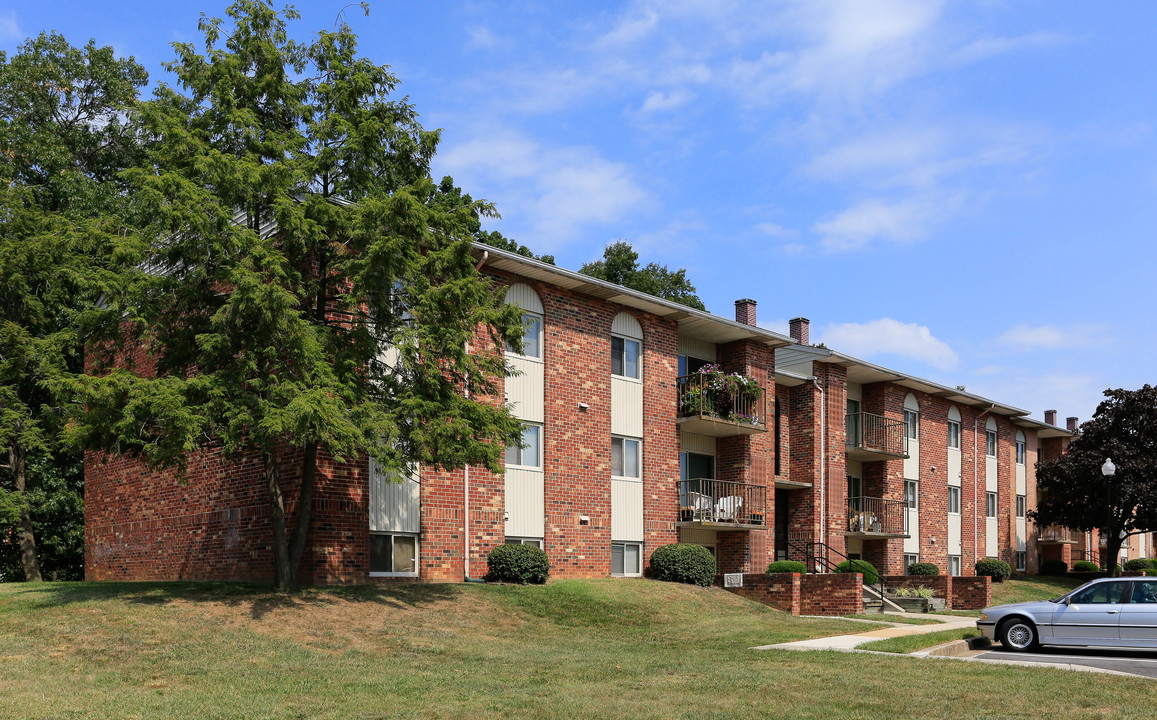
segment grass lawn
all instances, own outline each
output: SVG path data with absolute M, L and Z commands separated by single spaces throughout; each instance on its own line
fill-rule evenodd
M 1065 577 L 1041 576 L 1022 576 L 1008 579 L 1001 583 L 992 583 L 992 601 L 994 605 L 1051 599 L 1072 590 L 1085 582 L 1084 580 Z
M 860 645 L 857 649 L 896 653 L 909 653 L 952 641 L 977 636 L 981 633 L 975 628 L 959 628 L 936 632 L 888 638 Z
M 926 618 L 918 618 L 887 614 L 877 613 L 863 613 L 842 616 L 844 617 L 884 623 L 892 623 L 918 625 L 935 624 L 939 624 L 939 621 Z
M 872 654 L 748 650 L 752 646 L 865 629 L 864 623 L 793 618 L 717 589 L 699 589 L 644 580 L 555 581 L 546 586 L 424 585 L 319 589 L 288 597 L 236 584 L 0 584 L 0 718 L 496 718 L 773 718 L 1156 717 L 1152 682 L 1131 678 L 981 664 L 921 662 Z

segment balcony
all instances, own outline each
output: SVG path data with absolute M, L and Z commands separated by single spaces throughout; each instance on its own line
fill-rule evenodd
M 686 432 L 713 437 L 726 437 L 766 432 L 766 404 L 763 390 L 753 378 L 739 374 L 725 374 L 716 365 L 707 365 L 697 373 L 678 378 L 678 423 Z
M 766 486 L 710 479 L 691 479 L 679 481 L 680 511 L 678 527 L 701 527 L 725 529 L 748 529 L 764 527 L 767 519 Z
M 1075 544 L 1083 539 L 1083 533 L 1072 529 L 1053 525 L 1042 528 L 1038 535 L 1038 543 L 1043 544 Z
M 904 436 L 904 424 L 902 420 L 895 420 L 871 413 L 862 412 L 847 414 L 846 419 L 847 438 L 846 443 L 846 459 L 861 461 L 875 461 L 907 458 Z
M 903 501 L 869 497 L 850 497 L 847 502 L 848 530 L 846 536 L 869 539 L 890 538 L 908 538 L 905 521 L 907 504 Z

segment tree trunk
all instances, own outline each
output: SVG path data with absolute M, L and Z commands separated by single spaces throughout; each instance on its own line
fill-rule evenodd
M 15 480 L 15 490 L 18 496 L 20 505 L 19 516 L 19 541 L 21 552 L 21 557 L 26 581 L 39 582 L 42 578 L 31 519 L 30 508 L 26 495 L 27 469 L 27 461 L 25 449 L 17 443 L 13 443 L 9 448 L 10 460 Z
M 284 498 L 281 491 L 279 478 L 278 457 L 273 453 L 264 453 L 265 479 L 270 502 L 273 540 L 274 566 L 274 586 L 277 591 L 285 592 L 294 589 L 296 583 L 290 564 Z
M 302 476 L 296 515 L 294 531 L 290 547 L 290 569 L 296 578 L 303 556 L 311 520 L 312 498 L 315 484 L 317 463 L 317 445 L 313 443 L 306 443 L 304 447 L 302 466 Z
M 1119 537 L 1119 533 L 1109 533 L 1102 535 L 1106 538 L 1105 553 L 1103 560 L 1105 569 L 1109 572 L 1110 576 L 1115 577 L 1119 575 L 1117 568 L 1123 539 Z

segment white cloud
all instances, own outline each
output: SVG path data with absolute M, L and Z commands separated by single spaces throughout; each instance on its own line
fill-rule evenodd
M 490 29 L 484 26 L 477 26 L 467 29 L 469 37 L 467 44 L 468 48 L 487 49 L 492 48 L 498 43 L 498 38 L 492 33 Z
M 1103 342 L 1107 329 L 1104 324 L 1077 324 L 1066 327 L 1051 325 L 1032 326 L 1025 324 L 1021 324 L 1007 330 L 995 339 L 995 343 L 1002 348 L 1016 352 L 1039 350 L 1049 350 L 1085 346 Z
M 1043 410 L 1048 409 L 1058 409 L 1059 422 L 1063 427 L 1065 418 L 1076 415 L 1082 422 L 1091 418 L 1096 407 L 1103 398 L 1102 391 L 1107 385 L 1106 381 L 1089 374 L 1057 372 L 1033 372 L 1023 369 L 1003 368 L 1002 373 L 977 377 L 975 384 L 969 383 L 968 390 L 986 397 L 997 398 L 1001 401 L 1028 411 L 1035 419 L 1043 420 Z
M 23 40 L 25 36 L 18 23 L 16 14 L 11 12 L 6 14 L 0 14 L 0 41 L 5 42 Z
M 647 37 L 655 28 L 659 20 L 659 14 L 652 9 L 646 9 L 622 19 L 613 29 L 599 38 L 595 42 L 595 47 L 604 47 L 636 43 Z
M 942 370 L 949 370 L 957 366 L 959 360 L 956 352 L 945 342 L 933 336 L 929 328 L 913 323 L 903 323 L 888 317 L 863 323 L 827 324 L 817 340 L 830 348 L 855 356 L 867 358 L 880 354 L 889 354 L 916 360 Z
M 894 202 L 873 199 L 864 201 L 814 225 L 813 232 L 821 238 L 820 244 L 823 249 L 830 252 L 847 252 L 862 249 L 875 240 L 898 242 L 909 242 L 924 237 L 930 225 L 937 220 L 952 213 L 959 204 L 957 200 L 949 199 L 934 201 L 930 199 L 911 199 Z
M 798 235 L 798 231 L 770 222 L 762 222 L 757 224 L 756 228 L 763 234 L 777 238 L 783 238 L 794 237 Z
M 681 107 L 695 98 L 695 94 L 685 89 L 676 89 L 669 92 L 653 91 L 648 95 L 642 105 L 641 112 L 646 113 L 668 111 Z
M 979 61 L 1010 52 L 1029 47 L 1056 46 L 1068 42 L 1069 38 L 1061 34 L 1048 32 L 1039 32 L 1015 37 L 986 37 L 975 40 L 961 47 L 951 54 L 951 59 L 956 62 L 964 64 Z

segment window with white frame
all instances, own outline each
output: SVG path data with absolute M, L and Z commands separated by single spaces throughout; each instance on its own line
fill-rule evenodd
M 509 545 L 530 545 L 542 549 L 543 541 L 541 538 L 518 537 L 507 536 L 504 541 L 504 544 Z
M 542 468 L 542 426 L 534 423 L 524 423 L 521 444 L 511 444 L 506 447 L 505 456 L 505 467 L 521 467 L 538 469 Z
M 948 448 L 961 449 L 961 423 L 953 420 L 948 420 L 948 442 Z
M 919 431 L 919 413 L 911 410 L 905 410 L 903 422 L 905 437 L 910 440 L 917 440 Z
M 991 518 L 997 518 L 997 507 L 998 497 L 996 492 L 986 492 L 986 517 Z
M 613 436 L 611 451 L 611 473 L 613 477 L 641 479 L 641 441 L 637 439 Z
M 640 576 L 642 572 L 641 562 L 642 558 L 641 543 L 613 542 L 611 548 L 611 576 Z
M 1024 518 L 1026 515 L 1026 495 L 1016 495 L 1016 518 Z
M 611 353 L 612 375 L 635 379 L 640 379 L 640 364 L 641 344 L 638 340 L 612 335 L 611 340 Z
M 948 514 L 960 514 L 961 510 L 961 488 L 954 486 L 948 486 Z
M 1025 464 L 1026 456 L 1026 448 L 1025 441 L 1019 439 L 1016 443 L 1016 464 L 1023 465 Z
M 382 533 L 370 533 L 370 574 L 377 576 L 416 576 L 418 572 L 418 537 L 413 535 Z
M 1027 553 L 1024 551 L 1019 551 L 1015 553 L 1015 561 L 1016 565 L 1015 569 L 1018 571 L 1022 571 L 1026 570 L 1026 559 Z
M 912 565 L 919 562 L 919 554 L 904 554 L 904 564 L 905 572 Z
M 905 496 L 904 496 L 908 509 L 913 510 L 918 510 L 918 481 L 912 480 L 905 480 Z
M 986 430 L 986 455 L 989 457 L 996 457 L 997 453 L 997 431 L 989 429 L 990 430 Z
M 522 316 L 523 333 L 521 357 L 542 359 L 543 317 L 536 313 L 524 312 Z M 506 351 L 514 353 L 512 347 L 508 345 Z
M 948 574 L 954 576 L 961 576 L 961 555 L 948 555 Z

